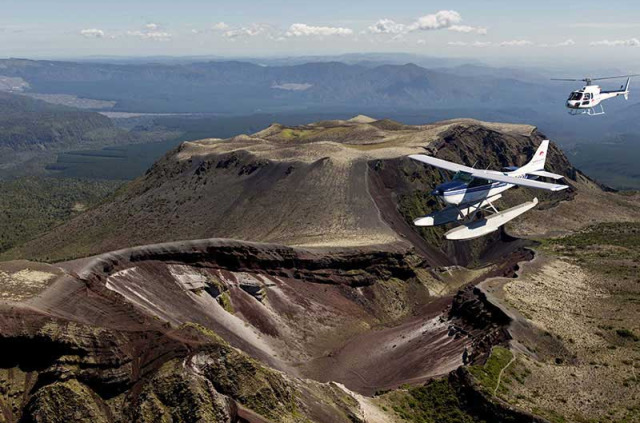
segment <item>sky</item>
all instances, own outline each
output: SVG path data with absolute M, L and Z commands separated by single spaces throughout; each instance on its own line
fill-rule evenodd
M 0 57 L 63 58 L 102 56 L 220 56 L 235 57 L 319 55 L 365 52 L 402 52 L 441 57 L 466 57 L 498 62 L 536 62 L 590 63 L 611 61 L 623 68 L 640 68 L 640 4 L 637 0 L 605 1 L 540 0 L 523 2 L 514 0 L 408 1 L 359 1 L 331 0 L 295 2 L 280 0 L 141 0 L 112 0 L 108 1 L 76 0 L 0 0 Z

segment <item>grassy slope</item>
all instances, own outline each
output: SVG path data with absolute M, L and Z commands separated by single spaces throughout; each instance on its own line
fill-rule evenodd
M 101 181 L 49 178 L 22 178 L 17 180 L 7 181 L 0 181 L 0 253 L 23 242 L 30 240 L 73 217 L 82 211 L 98 203 L 114 191 L 122 183 L 118 181 Z
M 394 412 L 403 421 L 418 423 L 479 423 L 484 421 L 463 408 L 459 396 L 446 378 L 433 381 L 422 386 L 412 387 L 401 389 L 385 394 L 380 402 L 384 409 Z M 485 364 L 470 366 L 469 370 L 478 383 L 481 389 L 491 396 L 496 388 L 501 371 L 511 362 L 513 355 L 511 351 L 502 347 L 494 347 L 491 355 Z M 498 390 L 498 395 L 505 391 L 501 381 L 501 386 Z
M 406 390 L 397 390 L 385 395 L 382 404 L 383 410 L 394 411 L 399 418 L 403 421 L 414 423 L 478 423 L 483 422 L 462 410 L 460 402 L 455 391 L 446 379 L 439 379 L 420 387 L 413 387 Z
M 514 364 L 504 373 L 498 395 L 510 403 L 545 417 L 553 422 L 640 422 L 640 408 L 638 404 L 640 357 L 640 329 L 638 317 L 640 310 L 640 222 L 600 223 L 563 238 L 542 241 L 543 264 L 540 269 L 525 274 L 524 279 L 511 281 L 508 301 L 545 331 L 545 335 L 567 350 L 569 357 L 561 357 L 558 352 L 546 351 L 541 343 L 536 345 L 537 359 L 520 354 Z M 559 273 L 552 273 L 552 269 L 560 269 Z

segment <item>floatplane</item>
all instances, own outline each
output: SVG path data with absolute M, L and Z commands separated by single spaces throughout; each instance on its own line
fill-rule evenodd
M 493 203 L 502 197 L 503 192 L 515 186 L 521 186 L 559 192 L 569 187 L 565 185 L 538 181 L 540 177 L 558 180 L 564 177 L 544 170 L 549 141 L 544 139 L 529 163 L 521 167 L 508 167 L 501 171 L 477 169 L 422 154 L 410 155 L 411 159 L 448 171 L 455 172 L 453 179 L 435 187 L 431 194 L 437 197 L 446 207 L 441 210 L 413 220 L 415 226 L 435 226 L 460 221 L 462 225 L 448 231 L 444 236 L 450 240 L 466 240 L 481 237 L 497 230 L 502 226 L 536 206 L 538 202 L 537 198 L 500 212 Z M 488 217 L 480 217 L 481 212 L 488 212 Z

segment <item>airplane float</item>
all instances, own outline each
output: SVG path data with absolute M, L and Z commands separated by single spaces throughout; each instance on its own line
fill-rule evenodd
M 562 81 L 584 81 L 586 85 L 581 89 L 571 93 L 566 103 L 566 107 L 570 109 L 569 112 L 572 115 L 587 115 L 592 116 L 605 114 L 604 109 L 601 103 L 605 100 L 622 95 L 628 101 L 630 78 L 638 75 L 624 75 L 623 76 L 596 78 L 573 79 L 555 78 L 551 80 Z M 621 86 L 619 90 L 607 91 L 602 91 L 599 85 L 592 84 L 592 81 L 600 80 L 626 78 L 627 78 L 626 84 Z
M 477 169 L 422 154 L 410 155 L 411 159 L 448 171 L 456 172 L 452 180 L 436 186 L 431 193 L 442 201 L 447 206 L 441 210 L 413 220 L 415 226 L 435 226 L 460 221 L 462 225 L 448 231 L 444 236 L 450 240 L 465 240 L 480 237 L 495 231 L 505 224 L 538 205 L 538 198 L 500 212 L 492 203 L 502 197 L 501 193 L 515 186 L 522 186 L 553 191 L 561 191 L 569 186 L 538 181 L 535 179 L 542 177 L 558 180 L 564 176 L 544 171 L 549 141 L 544 139 L 531 160 L 525 165 L 519 168 L 513 167 L 505 168 L 506 172 Z M 478 218 L 481 211 L 493 213 L 486 217 Z

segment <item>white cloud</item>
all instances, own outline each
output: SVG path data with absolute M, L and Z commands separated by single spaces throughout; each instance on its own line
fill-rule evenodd
M 396 22 L 390 19 L 380 19 L 373 25 L 368 27 L 368 32 L 376 34 L 392 34 L 397 37 L 410 32 L 448 29 L 455 32 L 466 33 L 473 33 L 481 35 L 485 35 L 488 31 L 486 27 L 473 26 L 469 25 L 462 25 L 462 17 L 459 12 L 452 10 L 442 10 L 435 13 L 420 17 L 412 23 L 407 25 Z
M 218 22 L 212 26 L 212 29 L 218 31 L 225 31 L 229 29 L 230 27 L 229 25 L 224 22 Z
M 102 30 L 94 28 L 90 28 L 88 29 L 84 29 L 80 31 L 80 33 L 83 37 L 90 38 L 104 38 L 106 33 Z
M 530 41 L 526 40 L 511 40 L 507 41 L 504 41 L 499 44 L 500 46 L 505 47 L 521 47 L 533 45 L 534 44 Z
M 159 31 L 151 31 L 146 30 L 142 31 L 127 31 L 127 35 L 137 37 L 144 40 L 163 41 L 168 41 L 172 39 L 172 34 L 167 32 Z
M 368 31 L 371 33 L 380 34 L 398 34 L 403 33 L 406 29 L 405 25 L 396 22 L 390 19 L 380 19 L 373 25 L 368 27 Z
M 486 35 L 488 31 L 486 27 L 477 27 L 465 25 L 453 25 L 447 28 L 449 29 L 449 30 L 457 32 L 468 33 L 476 33 L 480 35 Z
M 568 39 L 562 42 L 557 43 L 556 46 L 561 47 L 568 46 L 572 46 L 576 44 L 574 40 L 570 39 Z
M 453 42 L 448 42 L 448 45 L 454 46 L 467 47 L 465 46 L 474 47 L 480 47 L 478 48 L 487 47 L 493 45 L 491 42 L 486 42 L 476 41 L 472 42 L 456 41 L 451 41 Z
M 172 34 L 168 32 L 160 30 L 160 25 L 153 23 L 146 23 L 141 30 L 126 31 L 125 36 L 136 37 L 143 40 L 162 41 L 168 41 L 172 39 Z
M 260 35 L 266 35 L 270 38 L 274 37 L 273 36 L 273 29 L 270 25 L 264 24 L 253 24 L 249 26 L 233 29 L 224 32 L 223 35 L 226 38 L 232 39 L 248 37 L 252 37 Z
M 636 38 L 633 38 L 625 40 L 604 40 L 592 42 L 589 44 L 592 46 L 601 46 L 612 47 L 627 46 L 631 47 L 640 46 L 640 40 Z
M 317 26 L 312 26 L 305 24 L 297 23 L 291 25 L 285 35 L 287 37 L 316 36 L 332 36 L 336 35 L 341 36 L 352 35 L 354 31 L 348 28 L 339 27 Z
M 277 89 L 289 91 L 305 91 L 312 87 L 314 85 L 307 83 L 284 83 L 278 84 L 274 82 L 271 86 L 272 89 Z
M 431 14 L 420 17 L 414 24 L 410 25 L 410 30 L 434 30 L 446 28 L 450 28 L 452 26 L 460 23 L 462 19 L 461 15 L 457 12 L 452 10 L 443 10 L 433 14 Z

